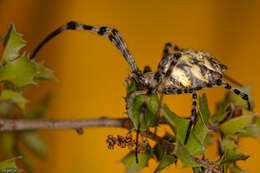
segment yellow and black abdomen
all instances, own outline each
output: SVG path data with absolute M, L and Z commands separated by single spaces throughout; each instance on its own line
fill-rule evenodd
M 175 66 L 173 67 L 171 75 L 169 79 L 169 83 L 167 84 L 171 84 L 173 87 L 180 88 L 184 87 L 187 88 L 192 88 L 208 86 L 206 85 L 209 83 L 211 84 L 216 82 L 217 80 L 222 78 L 223 73 L 226 69 L 226 66 L 220 63 L 211 56 L 209 54 L 202 52 L 192 51 L 188 50 L 190 51 L 183 51 Z

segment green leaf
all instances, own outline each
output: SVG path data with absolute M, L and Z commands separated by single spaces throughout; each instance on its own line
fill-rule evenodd
M 153 94 L 149 96 L 149 101 L 147 105 L 147 107 L 144 113 L 144 117 L 142 121 L 140 126 L 140 130 L 147 130 L 148 127 L 153 127 L 157 125 L 157 111 L 159 100 L 157 95 Z M 128 111 L 128 115 L 129 117 L 132 121 L 136 130 L 138 127 L 139 121 L 139 117 L 141 114 L 141 108 L 145 98 L 145 95 L 140 95 L 135 97 L 132 103 L 127 111 Z
M 163 138 L 164 139 L 165 139 L 172 143 L 175 142 L 176 142 L 176 137 L 167 132 L 166 133 Z
M 153 151 L 158 161 L 161 161 L 163 157 L 165 154 L 165 150 L 162 144 L 158 143 L 154 146 L 154 147 Z
M 227 107 L 227 102 L 223 101 L 225 102 L 221 102 L 217 104 L 216 109 L 217 110 L 215 114 L 210 118 L 210 121 L 213 123 L 217 123 L 222 121 L 227 117 L 228 113 L 227 109 L 226 111 Z
M 199 111 L 198 116 L 199 116 L 195 126 L 192 131 L 194 131 L 193 132 L 201 144 L 203 144 L 205 139 L 207 135 L 209 130 L 208 129 L 206 125 L 210 117 L 209 109 L 208 108 L 207 99 L 205 94 L 204 93 L 202 97 L 199 97 Z
M 41 101 L 32 107 L 29 111 L 24 114 L 23 113 L 23 118 L 31 119 L 40 118 L 44 116 L 47 112 L 47 109 L 50 102 L 50 96 L 48 93 Z
M 199 96 L 199 111 L 203 120 L 204 123 L 207 123 L 211 115 L 209 111 L 207 99 L 205 92 L 200 98 Z
M 7 81 L 12 83 L 13 84 L 17 87 L 22 87 L 29 84 L 33 83 L 33 79 L 36 73 L 35 66 L 30 60 L 28 56 L 23 56 L 10 62 L 7 62 L 4 66 L 0 67 L 0 81 Z
M 42 158 L 46 158 L 48 154 L 48 147 L 46 142 L 37 132 L 33 131 L 25 131 L 27 132 L 22 132 L 20 133 L 20 137 L 21 137 L 24 143 L 31 151 L 37 155 Z
M 244 129 L 238 132 L 237 135 L 240 137 L 253 137 L 255 138 L 259 136 L 260 132 L 260 119 L 259 117 L 255 117 L 255 118 L 252 124 L 251 124 Z
M 3 90 L 0 94 L 0 100 L 5 100 L 3 101 L 9 100 L 13 101 L 21 110 L 25 110 L 25 105 L 27 101 L 21 94 L 11 90 Z
M 10 115 L 13 110 L 13 104 L 12 104 L 7 101 L 0 101 L 0 116 L 2 117 L 6 117 L 10 116 Z
M 136 155 L 135 151 L 132 151 L 127 154 L 121 161 L 125 166 L 126 167 L 126 171 L 127 173 L 140 171 L 142 169 L 148 166 L 148 162 L 151 157 L 152 159 L 153 154 L 149 145 L 147 143 L 146 147 L 146 151 L 143 153 L 138 154 L 138 158 L 139 162 L 137 164 L 136 161 Z
M 177 161 L 177 157 L 172 153 L 174 152 L 169 149 L 171 148 L 165 148 L 161 143 L 157 143 L 154 148 L 153 152 L 155 155 L 158 161 L 160 161 L 159 165 L 158 166 L 155 171 L 157 173 L 158 173 L 163 170 L 163 169 L 168 167 L 170 165 L 176 162 Z M 167 140 L 172 143 L 172 142 L 176 142 L 176 138 L 170 134 L 168 133 L 166 133 L 163 138 L 163 139 Z
M 230 163 L 240 160 L 245 160 L 249 158 L 249 156 L 232 150 L 227 150 L 220 159 L 220 161 L 219 159 L 216 163 L 220 165 L 226 163 Z
M 176 135 L 176 137 L 180 139 L 181 143 L 184 143 L 188 127 L 189 121 L 183 118 L 176 115 L 175 113 L 171 112 L 169 108 L 165 105 L 164 105 L 161 110 L 162 113 L 171 126 Z M 205 152 L 205 148 L 202 143 L 201 144 L 195 135 L 193 130 L 192 130 L 188 140 L 188 142 L 185 147 L 187 148 L 189 152 L 193 155 L 201 154 Z
M 238 147 L 234 138 L 230 137 L 224 137 L 221 143 L 222 147 L 222 148 L 224 151 L 229 150 L 234 150 Z
M 45 67 L 43 62 L 37 63 L 35 62 L 36 71 L 36 75 L 34 77 L 35 80 L 56 80 L 55 76 L 54 75 L 52 70 L 46 67 Z
M 14 24 L 11 24 L 9 28 L 8 32 L 4 39 L 4 50 L 2 60 L 2 64 L 8 62 L 12 61 L 13 60 L 17 57 L 18 57 L 20 49 L 25 46 L 25 41 L 23 39 L 21 34 L 17 33 L 15 28 Z
M 182 165 L 184 168 L 187 167 L 197 167 L 201 166 L 191 154 L 186 148 L 178 139 L 177 137 L 177 141 L 175 151 L 175 155 L 182 161 Z
M 3 132 L 1 135 L 1 144 L 3 152 L 5 158 L 10 158 L 12 155 L 14 151 L 16 143 L 15 137 L 14 133 L 8 132 Z
M 214 136 L 211 134 L 207 134 L 207 135 L 204 141 L 203 145 L 206 147 L 212 144 L 213 144 L 214 140 Z
M 178 116 L 170 110 L 167 106 L 168 105 L 164 105 L 161 109 L 161 111 L 163 115 L 166 119 L 172 128 L 176 135 L 180 140 L 183 144 L 184 143 L 185 137 L 187 132 L 189 121 L 183 118 Z
M 127 88 L 127 93 L 126 102 L 127 100 L 132 93 L 138 90 L 138 87 L 136 81 L 132 78 L 131 78 L 129 86 Z
M 244 170 L 239 167 L 234 163 L 230 164 L 229 163 L 228 167 L 230 171 L 230 173 L 246 173 L 248 172 Z
M 15 162 L 16 158 L 12 158 L 14 159 L 10 159 L 0 162 L 0 173 L 8 173 L 6 172 L 11 173 L 18 173 L 20 172 L 18 168 L 17 167 Z
M 157 173 L 161 172 L 161 171 L 177 161 L 177 160 L 176 156 L 168 154 L 166 155 L 164 155 L 161 160 L 158 166 L 154 172 Z
M 254 115 L 252 114 L 248 115 L 243 115 L 239 117 L 233 118 L 227 121 L 220 125 L 220 130 L 226 135 L 232 134 L 241 130 L 243 130 L 243 129 L 251 124 L 254 118 Z

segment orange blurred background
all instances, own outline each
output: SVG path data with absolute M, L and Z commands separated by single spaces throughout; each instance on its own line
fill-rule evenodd
M 9 0 L 0 0 L 0 36 L 5 34 L 11 21 L 15 23 L 17 31 L 24 34 L 24 38 L 27 42 L 26 49 L 31 53 L 38 43 L 49 33 L 61 25 L 71 20 L 75 20 L 90 25 L 97 25 L 112 26 L 118 29 L 125 40 L 138 66 L 142 69 L 146 65 L 150 65 L 154 71 L 161 57 L 163 47 L 166 42 L 172 42 L 184 48 L 201 49 L 211 53 L 221 62 L 228 66 L 227 74 L 244 84 L 251 86 L 256 105 L 255 111 L 259 112 L 258 102 L 260 101 L 259 81 L 260 55 L 259 51 L 260 35 L 260 1 L 254 0 L 238 0 L 234 1 L 216 0 L 183 1 L 179 0 L 151 1 L 127 1 L 113 0 L 107 1 L 103 0 L 95 1 L 85 0 L 41 1 L 25 0 L 21 1 Z M 81 118 L 96 118 L 101 116 L 118 117 L 125 117 L 125 104 L 122 98 L 125 94 L 125 88 L 123 82 L 130 69 L 128 65 L 117 49 L 105 38 L 87 32 L 69 31 L 54 39 L 41 50 L 37 56 L 37 60 L 44 60 L 46 65 L 54 70 L 59 82 L 42 82 L 36 86 L 30 86 L 26 93 L 26 97 L 33 103 L 41 98 L 51 90 L 53 97 L 51 107 L 46 117 L 62 119 Z M 51 131 L 40 131 L 48 141 L 50 149 L 48 160 L 36 159 L 36 164 L 33 172 L 60 172 L 64 173 L 81 172 L 99 173 L 104 172 L 124 172 L 124 166 L 119 161 L 128 151 L 123 149 L 108 150 L 105 140 L 108 134 L 125 134 L 127 130 L 106 128 L 98 128 L 94 129 L 86 129 L 84 135 L 78 135 L 75 131 L 69 130 Z M 242 139 L 241 146 L 241 151 L 246 152 L 251 156 L 246 162 L 240 162 L 241 166 L 251 173 L 260 172 L 260 138 L 256 139 Z M 164 101 L 179 115 L 189 115 L 191 106 L 191 95 L 179 95 L 177 96 L 166 96 Z M 209 100 L 210 110 L 214 111 L 215 103 L 224 97 L 225 88 L 215 88 L 199 92 L 206 92 Z M 173 165 L 162 172 L 190 172 L 192 170 Z M 155 161 L 151 161 L 148 168 L 144 168 L 143 172 L 152 172 L 156 167 Z M 216 149 L 213 149 L 209 156 L 214 159 Z M 162 126 L 161 131 L 166 129 Z

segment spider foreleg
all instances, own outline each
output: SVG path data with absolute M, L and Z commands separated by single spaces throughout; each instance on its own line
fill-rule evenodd
M 92 26 L 83 24 L 73 21 L 72 21 L 65 24 L 58 28 L 47 36 L 36 48 L 33 52 L 30 58 L 33 59 L 41 48 L 49 41 L 61 33 L 68 30 L 87 30 L 91 32 L 99 35 L 108 37 L 110 41 L 114 44 L 123 55 L 126 60 L 130 66 L 133 72 L 137 74 L 138 76 L 142 76 L 142 73 L 135 63 L 125 43 L 120 34 L 115 28 L 104 26 L 101 27 L 97 26 Z
M 187 144 L 189 136 L 190 136 L 191 129 L 195 122 L 196 122 L 197 116 L 196 110 L 197 104 L 197 94 L 198 93 L 194 92 L 192 94 L 193 101 L 192 104 L 191 117 L 188 127 L 185 138 L 184 143 L 185 144 Z
M 246 101 L 247 101 L 248 106 L 248 110 L 251 110 L 251 107 L 248 95 L 245 93 L 233 87 L 229 84 L 220 80 L 218 80 L 217 83 L 217 85 L 221 85 L 225 88 L 232 91 L 233 92 L 241 98 Z

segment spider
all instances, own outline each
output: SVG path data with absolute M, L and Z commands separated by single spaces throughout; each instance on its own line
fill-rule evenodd
M 104 26 L 101 27 L 82 24 L 74 21 L 71 21 L 58 28 L 47 36 L 36 48 L 33 52 L 30 58 L 33 59 L 44 44 L 62 32 L 68 30 L 87 30 L 93 33 L 103 36 L 108 37 L 111 42 L 116 46 L 130 66 L 132 71 L 131 75 L 142 89 L 131 94 L 127 102 L 127 108 L 129 108 L 134 98 L 139 95 L 144 94 L 146 95 L 141 107 L 141 112 L 139 118 L 139 125 L 142 120 L 144 112 L 146 108 L 151 94 L 159 94 L 160 96 L 158 111 L 158 116 L 163 97 L 163 95 L 174 95 L 178 94 L 191 93 L 193 101 L 192 102 L 191 116 L 184 143 L 185 144 L 187 143 L 191 129 L 196 120 L 197 114 L 196 115 L 197 99 L 197 91 L 202 89 L 220 86 L 232 91 L 243 99 L 247 101 L 249 110 L 251 110 L 248 95 L 233 87 L 229 84 L 221 80 L 227 67 L 219 62 L 209 54 L 201 51 L 196 51 L 189 49 L 182 49 L 174 44 L 166 43 L 163 52 L 162 58 L 157 68 L 156 72 L 152 72 L 149 66 L 145 67 L 143 73 L 137 66 L 119 32 L 115 28 Z

